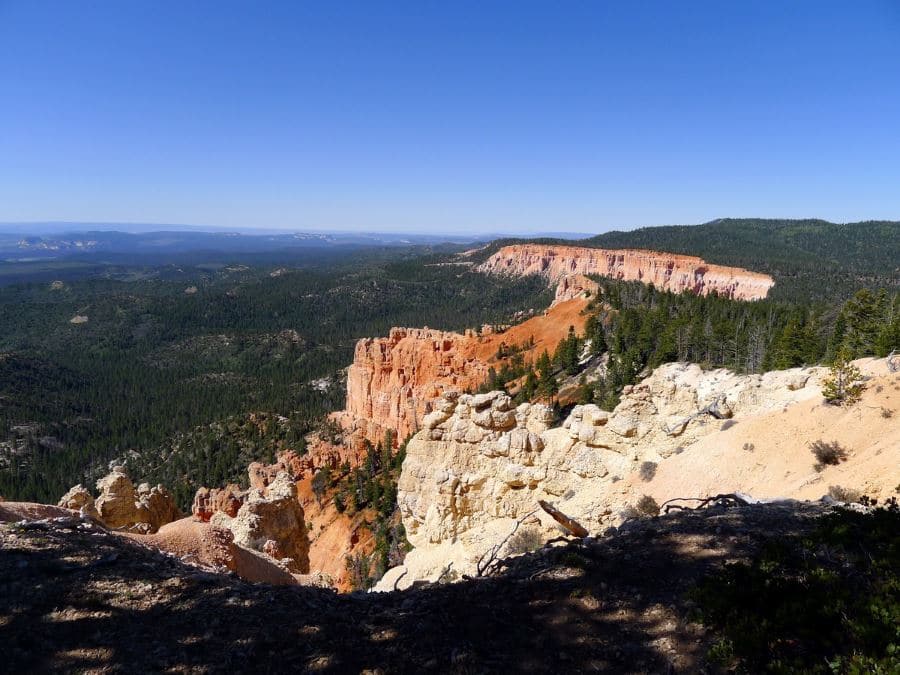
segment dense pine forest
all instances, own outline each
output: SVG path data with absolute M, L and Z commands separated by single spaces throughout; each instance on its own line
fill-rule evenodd
M 846 357 L 883 356 L 900 347 L 900 293 L 862 289 L 841 305 L 798 303 L 769 300 L 746 303 L 713 296 L 702 297 L 660 291 L 636 282 L 614 282 L 597 278 L 602 290 L 587 324 L 585 335 L 594 354 L 609 353 L 605 377 L 581 396 L 586 401 L 594 401 L 609 409 L 615 406 L 623 386 L 636 382 L 641 375 L 666 362 L 685 361 L 697 363 L 706 368 L 725 367 L 738 372 L 755 373 L 831 362 L 842 349 Z M 561 366 L 566 352 L 557 350 L 556 362 Z
M 320 268 L 294 269 L 234 265 L 213 271 L 200 269 L 172 280 L 163 274 L 131 281 L 95 277 L 62 283 L 32 283 L 0 287 L 0 478 L 0 496 L 53 502 L 75 482 L 91 483 L 113 458 L 127 457 L 141 479 L 165 480 L 185 504 L 194 485 L 243 476 L 247 462 L 271 455 L 271 437 L 253 440 L 255 433 L 219 434 L 223 425 L 244 429 L 246 415 L 259 410 L 286 418 L 277 433 L 299 439 L 329 411 L 342 407 L 345 393 L 342 369 L 349 365 L 357 338 L 385 334 L 393 325 L 427 325 L 448 330 L 509 321 L 515 310 L 549 305 L 551 294 L 540 279 L 504 280 L 461 271 L 459 267 L 436 265 L 447 256 L 424 256 L 420 250 L 364 253 Z

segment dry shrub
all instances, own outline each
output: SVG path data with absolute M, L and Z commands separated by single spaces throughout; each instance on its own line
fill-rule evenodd
M 639 471 L 640 476 L 643 481 L 647 482 L 653 479 L 655 475 L 657 467 L 657 463 L 650 461 L 646 461 L 641 464 Z
M 837 501 L 847 503 L 855 503 L 859 501 L 862 495 L 859 491 L 851 488 L 845 488 L 839 485 L 834 485 L 828 487 L 828 494 Z
M 835 441 L 829 443 L 822 440 L 818 440 L 810 444 L 810 449 L 817 461 L 815 467 L 816 471 L 822 471 L 825 466 L 833 466 L 838 465 L 842 462 L 847 460 L 848 456 L 848 451 Z
M 660 507 L 654 498 L 648 495 L 643 495 L 637 503 L 636 509 L 641 515 L 651 517 L 659 515 L 660 511 Z
M 512 536 L 507 544 L 507 555 L 513 555 L 524 554 L 535 550 L 541 547 L 544 543 L 544 539 L 541 533 L 537 528 L 530 527 L 526 527 L 520 529 Z

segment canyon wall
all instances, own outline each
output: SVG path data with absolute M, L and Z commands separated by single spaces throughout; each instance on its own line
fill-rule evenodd
M 446 391 L 461 392 L 478 388 L 487 378 L 490 367 L 500 370 L 503 360 L 496 357 L 500 346 L 531 345 L 522 352 L 526 362 L 536 358 L 545 348 L 550 354 L 567 334 L 571 325 L 580 333 L 587 318 L 582 313 L 588 302 L 583 293 L 585 284 L 572 284 L 562 293 L 566 298 L 557 302 L 546 312 L 500 332 L 484 331 L 480 334 L 447 332 L 424 328 L 392 328 L 388 337 L 363 339 L 357 343 L 353 362 L 348 371 L 346 408 L 334 416 L 357 442 L 364 438 L 373 443 L 381 441 L 389 429 L 398 442 L 417 432 L 425 415 L 431 411 L 435 401 Z
M 533 244 L 504 246 L 476 269 L 489 274 L 522 276 L 542 275 L 552 283 L 558 283 L 569 275 L 598 275 L 614 279 L 652 283 L 658 288 L 675 292 L 686 291 L 702 295 L 716 292 L 720 295 L 739 300 L 757 300 L 765 297 L 775 282 L 770 276 L 735 267 L 708 264 L 699 257 L 644 250 L 623 249 L 616 250 L 582 247 Z

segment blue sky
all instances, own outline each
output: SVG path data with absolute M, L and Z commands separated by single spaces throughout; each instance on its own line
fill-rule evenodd
M 900 2 L 893 0 L 756 2 L 427 2 L 257 2 L 0 0 L 0 221 L 52 220 L 187 223 L 222 226 L 460 232 L 599 231 L 653 224 L 698 222 L 724 216 L 821 217 L 839 221 L 900 217 Z

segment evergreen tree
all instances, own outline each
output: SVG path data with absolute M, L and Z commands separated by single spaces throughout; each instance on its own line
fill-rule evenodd
M 823 384 L 822 393 L 827 402 L 836 405 L 851 405 L 859 401 L 865 388 L 859 369 L 850 362 L 851 352 L 849 348 L 845 347 L 839 351 L 828 377 Z

